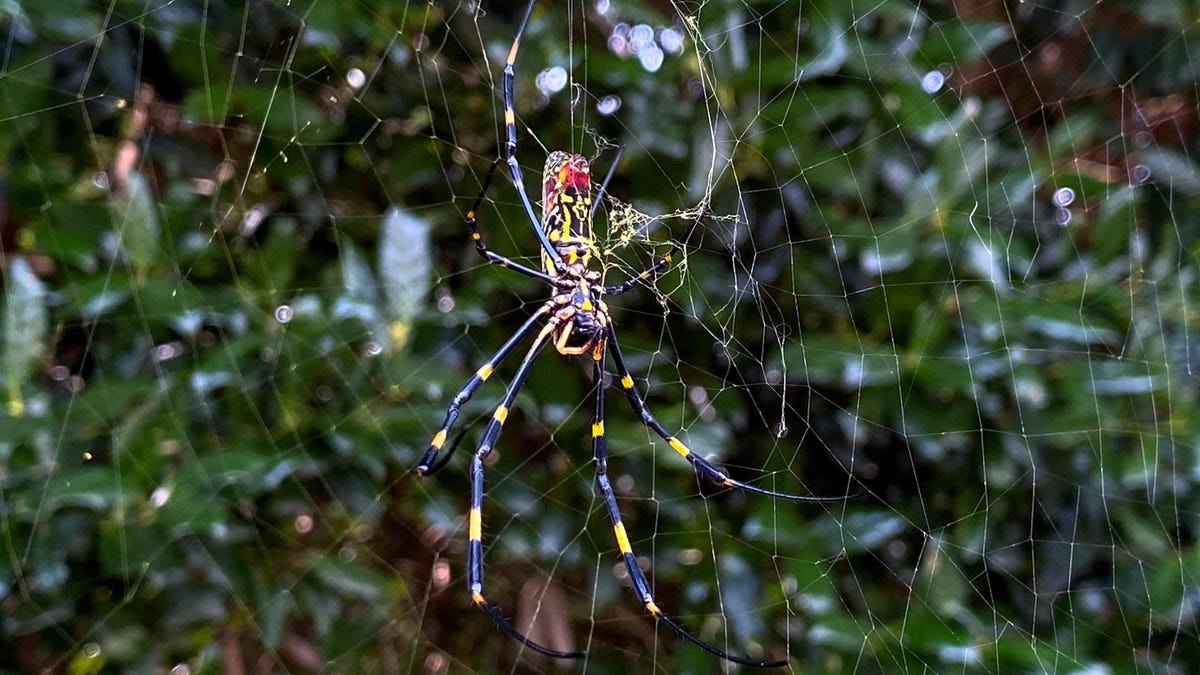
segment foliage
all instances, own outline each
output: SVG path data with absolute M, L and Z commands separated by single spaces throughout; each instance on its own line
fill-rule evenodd
M 519 158 L 533 187 L 546 146 L 585 152 L 606 170 L 619 143 L 625 150 L 608 190 L 613 279 L 642 268 L 685 230 L 697 205 L 708 213 L 675 270 L 612 303 L 626 356 L 659 419 L 748 480 L 776 489 L 843 495 L 861 482 L 871 494 L 845 504 L 800 506 L 709 489 L 610 395 L 611 462 L 633 544 L 651 563 L 657 601 L 707 640 L 811 672 L 1196 670 L 1200 583 L 1196 267 L 1200 196 L 1195 79 L 1200 16 L 1187 2 L 949 3 L 713 0 L 679 5 L 537 6 L 517 60 Z M 499 147 L 499 76 L 520 8 L 427 2 L 133 2 L 0 5 L 6 48 L 0 68 L 0 170 L 5 418 L 0 426 L 0 590 L 5 671 L 111 672 L 434 671 L 562 668 L 519 650 L 466 601 L 463 457 L 429 480 L 411 473 L 454 392 L 545 295 L 540 283 L 482 264 L 460 222 Z M 545 353 L 521 396 L 489 472 L 485 530 L 490 594 L 519 622 L 532 599 L 588 653 L 589 671 L 711 672 L 713 659 L 651 621 L 614 573 L 615 543 L 591 486 L 589 369 Z M 537 246 L 511 185 L 497 179 L 479 219 L 495 249 L 535 265 Z M 617 20 L 679 28 L 686 46 L 653 73 L 604 46 Z M 567 64 L 573 85 L 547 96 L 533 82 L 547 64 Z M 466 421 L 489 414 L 500 388 L 494 382 L 466 407 Z M 621 232 L 642 214 L 668 214 L 642 231 Z M 614 115 L 597 113 L 597 102 L 613 94 L 622 102 Z

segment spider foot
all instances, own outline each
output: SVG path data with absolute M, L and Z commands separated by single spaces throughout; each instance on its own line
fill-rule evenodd
M 538 653 L 557 659 L 577 659 L 585 657 L 585 653 L 576 651 L 570 652 L 561 651 L 546 647 L 528 638 L 514 627 L 499 611 L 495 606 L 488 602 L 481 592 L 475 591 L 471 594 L 472 603 L 487 613 L 501 630 L 514 639 Z

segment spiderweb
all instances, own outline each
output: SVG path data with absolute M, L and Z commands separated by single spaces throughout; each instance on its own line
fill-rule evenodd
M 694 450 L 756 488 L 826 496 L 867 493 L 841 503 L 799 504 L 709 486 L 630 410 L 614 381 L 605 381 L 609 470 L 633 547 L 662 609 L 714 647 L 808 672 L 1194 672 L 1200 665 L 1200 489 L 1196 330 L 1200 15 L 1191 2 L 764 2 L 717 0 L 649 4 L 602 1 L 538 4 L 516 58 L 517 155 L 536 204 L 545 153 L 560 148 L 589 156 L 597 182 L 617 162 L 595 224 L 608 284 L 636 275 L 677 244 L 673 267 L 609 303 L 624 357 L 655 416 Z M 589 364 L 543 352 L 488 459 L 483 531 L 487 593 L 522 632 L 553 648 L 588 652 L 581 662 L 553 661 L 522 648 L 471 606 L 465 586 L 468 455 L 528 343 L 521 345 L 462 411 L 463 443 L 442 472 L 420 479 L 412 472 L 456 391 L 548 295 L 543 283 L 482 262 L 462 225 L 503 136 L 500 76 L 524 3 L 304 2 L 121 2 L 0 4 L 0 167 L 5 415 L 0 431 L 0 597 L 4 672 L 709 672 L 728 666 L 649 618 L 630 587 L 602 501 L 593 493 Z M 482 233 L 495 251 L 536 268 L 541 255 L 513 186 L 498 173 L 478 212 Z

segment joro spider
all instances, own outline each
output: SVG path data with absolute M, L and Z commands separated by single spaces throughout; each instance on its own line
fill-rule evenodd
M 444 466 L 462 434 L 452 441 L 444 456 L 435 464 L 461 409 L 515 346 L 543 322 L 482 434 L 470 462 L 471 500 L 468 523 L 467 583 L 472 603 L 487 613 L 501 630 L 532 650 L 554 658 L 580 658 L 583 652 L 564 652 L 541 645 L 521 633 L 485 598 L 483 580 L 482 510 L 484 488 L 484 460 L 498 440 L 503 425 L 537 355 L 550 341 L 561 355 L 591 355 L 594 386 L 592 440 L 596 483 L 611 521 L 619 551 L 638 599 L 650 615 L 671 627 L 682 638 L 723 659 L 752 667 L 786 667 L 787 661 L 757 661 L 725 651 L 695 636 L 655 603 L 647 578 L 639 567 L 607 473 L 607 456 L 604 425 L 603 356 L 609 350 L 622 388 L 634 413 L 695 469 L 698 474 L 720 485 L 775 498 L 807 502 L 842 501 L 850 497 L 803 496 L 768 490 L 738 481 L 693 452 L 654 418 L 637 388 L 622 356 L 604 296 L 624 293 L 668 266 L 677 246 L 643 272 L 617 285 L 603 285 L 603 272 L 589 266 L 599 255 L 592 233 L 592 218 L 613 173 L 611 169 L 592 200 L 589 162 L 583 156 L 555 150 L 548 155 L 543 172 L 543 217 L 539 223 L 524 186 L 521 167 L 516 158 L 517 140 L 514 108 L 514 65 L 520 43 L 536 0 L 530 0 L 508 54 L 502 78 L 505 131 L 503 155 L 492 162 L 482 186 L 464 220 L 478 254 L 489 262 L 546 282 L 554 292 L 472 376 L 451 401 L 441 428 L 437 431 L 416 469 L 419 476 L 433 474 Z M 488 249 L 475 219 L 499 162 L 505 161 L 509 176 L 542 248 L 542 270 L 525 266 Z M 698 217 L 688 234 L 699 224 Z

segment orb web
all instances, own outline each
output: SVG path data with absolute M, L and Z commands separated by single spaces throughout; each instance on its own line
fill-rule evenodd
M 611 361 L 605 377 L 609 471 L 633 548 L 661 608 L 715 647 L 811 672 L 1195 670 L 1198 627 L 1196 316 L 1198 16 L 1188 3 L 679 2 L 650 6 L 606 0 L 535 5 L 515 63 L 516 154 L 537 210 L 542 162 L 556 148 L 587 155 L 597 182 L 613 169 L 594 222 L 607 284 L 622 282 L 678 245 L 671 267 L 609 303 L 624 357 L 653 414 L 693 450 L 755 488 L 855 499 L 803 505 L 709 485 L 627 406 Z M 501 72 L 522 14 L 498 2 L 198 3 L 180 1 L 0 7 L 0 136 L 5 420 L 0 433 L 0 600 L 8 642 L 0 654 L 21 670 L 496 672 L 561 668 L 500 633 L 465 591 L 467 459 L 519 361 L 522 344 L 463 409 L 461 446 L 441 473 L 421 479 L 412 472 L 456 391 L 548 296 L 546 284 L 483 262 L 462 223 L 502 145 Z M 588 652 L 578 670 L 711 672 L 717 661 L 647 615 L 632 590 L 593 480 L 591 368 L 548 351 L 539 357 L 488 461 L 483 526 L 489 598 L 538 643 Z M 500 171 L 479 207 L 479 227 L 494 251 L 537 269 L 542 255 L 515 188 Z

